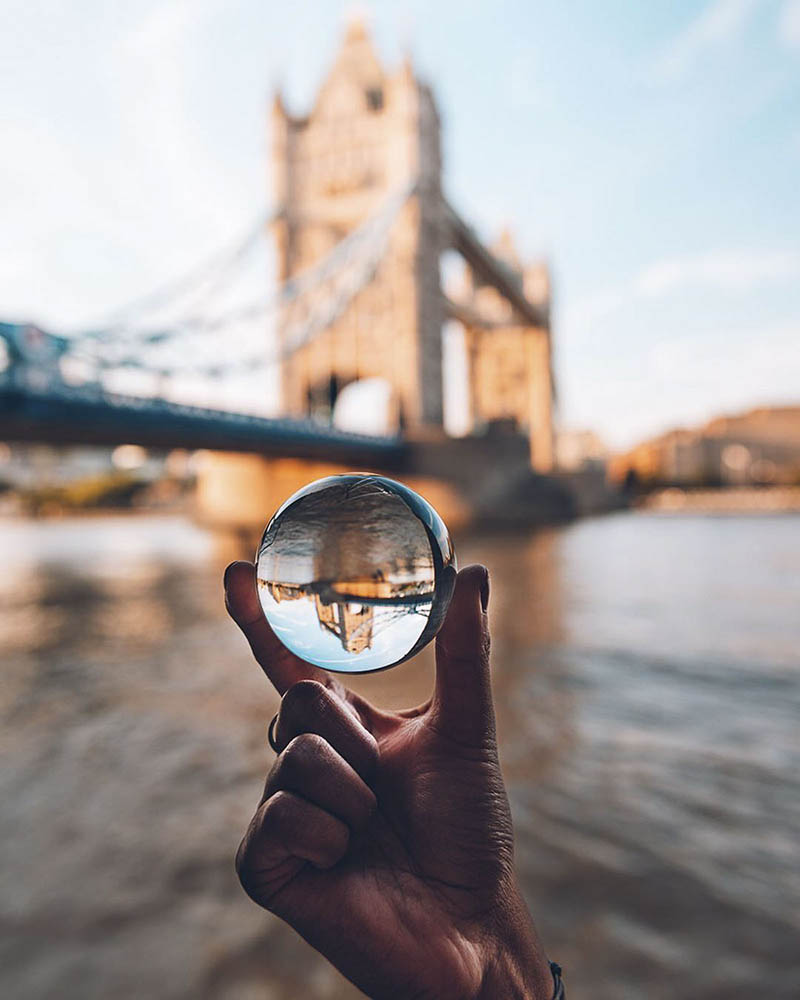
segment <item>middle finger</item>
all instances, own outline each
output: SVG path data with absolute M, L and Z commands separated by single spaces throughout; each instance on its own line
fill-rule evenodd
M 368 820 L 377 805 L 375 795 L 353 768 L 319 734 L 305 733 L 294 738 L 276 760 L 267 778 L 262 802 L 280 790 L 296 793 L 345 822 L 353 831 L 361 828 Z
M 322 737 L 367 783 L 375 772 L 378 759 L 378 746 L 375 739 L 358 718 L 354 710 L 322 684 L 311 680 L 303 680 L 292 686 L 283 697 L 275 726 L 275 741 L 280 751 L 284 750 L 291 740 L 304 733 L 314 733 Z

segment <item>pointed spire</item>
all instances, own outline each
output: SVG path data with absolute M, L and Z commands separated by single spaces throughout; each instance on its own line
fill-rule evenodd
M 515 270 L 521 271 L 521 262 L 516 247 L 510 227 L 506 225 L 501 231 L 498 237 L 491 246 L 493 253 L 503 261 Z
M 413 84 L 415 81 L 415 75 L 412 55 L 409 48 L 404 53 L 399 67 L 396 74 L 396 78 L 403 81 L 407 84 Z
M 337 57 L 332 75 L 338 72 L 345 72 L 355 76 L 380 80 L 383 76 L 383 70 L 374 48 L 365 18 L 358 13 L 349 18 L 341 48 Z
M 385 79 L 384 71 L 373 45 L 363 17 L 354 17 L 349 20 L 341 46 L 332 66 L 318 94 L 313 114 L 324 113 L 328 107 L 334 107 L 342 102 L 342 95 L 359 91 L 364 95 L 373 94 L 376 108 L 382 104 Z
M 345 44 L 361 42 L 368 39 L 368 30 L 365 16 L 361 9 L 356 8 L 350 12 L 347 18 L 347 22 L 344 40 Z
M 272 116 L 288 117 L 286 108 L 282 92 L 279 87 L 276 87 L 273 92 L 271 106 Z

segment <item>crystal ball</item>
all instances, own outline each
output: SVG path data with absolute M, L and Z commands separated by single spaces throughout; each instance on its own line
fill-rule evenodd
M 272 517 L 265 530 L 257 554 L 258 593 L 265 616 L 280 640 L 301 659 L 331 671 L 354 673 L 374 671 L 399 664 L 419 651 L 436 635 L 443 622 L 455 586 L 456 560 L 452 541 L 442 518 L 424 498 L 403 484 L 378 475 L 353 473 L 331 476 L 310 483 L 291 496 Z

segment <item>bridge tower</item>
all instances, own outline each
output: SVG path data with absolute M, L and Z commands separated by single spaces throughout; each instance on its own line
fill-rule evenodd
M 510 420 L 529 437 L 531 467 L 542 472 L 551 472 L 554 462 L 553 420 L 554 385 L 550 328 L 550 281 L 548 267 L 542 262 L 523 267 L 510 232 L 506 228 L 491 249 L 497 261 L 517 282 L 526 300 L 537 310 L 538 320 L 534 322 L 521 316 L 494 286 L 483 281 L 474 268 L 467 266 L 462 301 L 468 303 L 469 315 L 481 317 L 478 323 L 467 319 L 464 328 L 468 359 L 470 421 L 475 430 L 490 422 Z
M 359 290 L 329 326 L 282 361 L 281 382 L 284 413 L 294 416 L 329 416 L 339 392 L 353 380 L 376 377 L 389 381 L 400 426 L 412 430 L 443 425 L 441 330 L 445 314 L 439 276 L 439 259 L 443 249 L 440 136 L 440 121 L 431 90 L 417 78 L 408 59 L 395 73 L 384 71 L 362 22 L 352 21 L 341 48 L 308 116 L 290 115 L 279 92 L 272 106 L 272 166 L 276 202 L 281 211 L 273 225 L 281 281 L 292 279 L 314 264 L 396 194 L 416 185 L 399 210 L 372 280 Z M 287 326 L 285 315 L 279 322 L 279 343 L 286 350 Z

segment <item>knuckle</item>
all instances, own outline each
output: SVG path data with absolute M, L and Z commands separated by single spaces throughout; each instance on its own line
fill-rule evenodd
M 322 737 L 314 733 L 302 733 L 291 740 L 279 758 L 279 767 L 282 778 L 297 778 L 302 776 L 327 748 L 327 743 Z
M 327 699 L 327 691 L 323 683 L 310 679 L 303 679 L 291 686 L 282 697 L 281 707 L 288 715 L 293 716 L 319 708 Z
M 282 790 L 278 790 L 268 799 L 263 808 L 262 823 L 262 832 L 269 833 L 283 830 L 290 823 L 294 808 L 293 800 L 290 794 Z
M 323 736 L 313 732 L 307 732 L 299 735 L 293 739 L 292 743 L 295 749 L 295 753 L 313 760 L 321 753 L 323 753 L 328 749 L 329 745 Z

